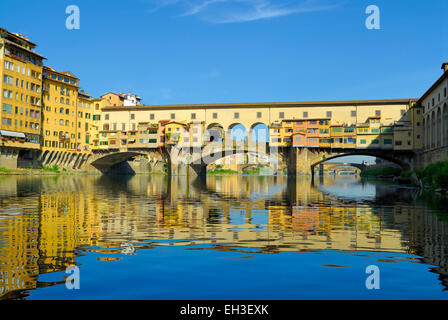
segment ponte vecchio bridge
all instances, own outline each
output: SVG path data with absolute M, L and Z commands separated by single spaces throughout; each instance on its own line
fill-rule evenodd
M 103 107 L 98 125 L 98 135 L 92 138 L 98 142 L 98 149 L 85 162 L 84 167 L 94 167 L 105 173 L 130 159 L 141 157 L 147 159 L 148 166 L 161 166 L 168 167 L 170 173 L 183 173 L 178 164 L 172 163 L 172 151 L 181 149 L 185 153 L 190 153 L 180 165 L 192 169 L 187 172 L 203 175 L 211 157 L 216 161 L 223 157 L 238 153 L 246 155 L 259 153 L 271 159 L 275 154 L 278 167 L 287 168 L 288 174 L 311 174 L 316 166 L 328 160 L 349 155 L 361 155 L 379 157 L 398 164 L 405 170 L 409 170 L 415 166 L 414 155 L 421 149 L 423 140 L 422 115 L 420 108 L 413 99 L 391 100 L 264 103 L 194 105 L 167 105 L 163 106 Z M 213 144 L 213 151 L 209 148 Z

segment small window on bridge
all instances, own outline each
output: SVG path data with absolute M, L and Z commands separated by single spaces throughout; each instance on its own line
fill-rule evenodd
M 308 118 L 308 112 L 303 112 L 303 118 Z
M 284 118 L 284 112 L 280 112 L 279 114 L 279 118 L 282 119 Z

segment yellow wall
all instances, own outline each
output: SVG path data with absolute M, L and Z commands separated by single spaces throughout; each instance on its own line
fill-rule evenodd
M 3 45 L 0 48 L 0 108 L 1 116 L 0 129 L 5 130 L 24 133 L 26 136 L 25 141 L 0 141 L 1 145 L 5 146 L 34 149 L 40 149 L 41 115 L 42 69 L 42 57 L 29 52 L 24 53 L 30 55 L 35 59 L 34 63 L 18 58 L 16 54 L 21 50 L 14 47 L 9 48 L 0 35 L 0 40 Z M 26 48 L 33 47 L 25 40 Z M 11 50 L 17 50 L 14 54 Z
M 43 132 L 42 151 L 59 151 L 72 153 L 76 152 L 77 138 L 77 114 L 78 92 L 78 79 L 72 76 L 54 71 L 53 69 L 44 67 L 44 90 L 43 101 L 44 105 L 42 130 Z M 69 82 L 74 80 L 74 84 Z M 67 83 L 64 79 L 68 79 Z

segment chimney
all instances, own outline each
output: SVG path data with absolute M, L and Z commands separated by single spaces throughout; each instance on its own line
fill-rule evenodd
M 444 69 L 444 73 L 448 71 L 448 62 L 445 62 L 443 63 L 441 68 L 442 68 L 443 71 Z

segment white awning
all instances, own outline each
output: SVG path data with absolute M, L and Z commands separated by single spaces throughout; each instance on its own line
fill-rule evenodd
M 0 135 L 3 136 L 10 137 L 25 138 L 25 134 L 21 132 L 17 132 L 2 130 L 0 130 Z

